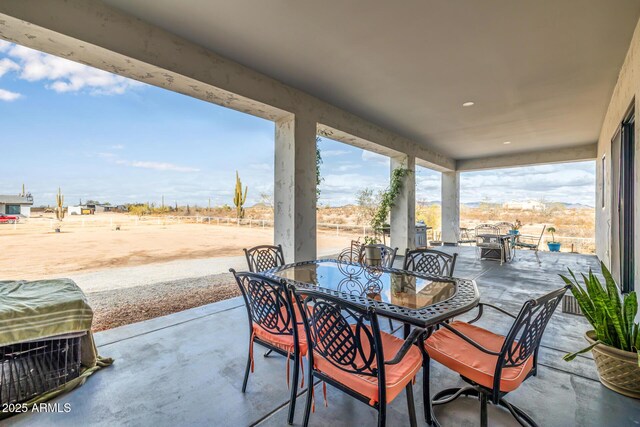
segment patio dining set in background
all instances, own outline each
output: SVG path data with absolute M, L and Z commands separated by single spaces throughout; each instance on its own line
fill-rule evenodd
M 465 228 L 461 228 L 461 236 L 457 243 L 461 245 L 464 244 L 476 245 L 476 254 L 479 259 L 489 259 L 498 260 L 501 265 L 505 262 L 509 262 L 514 258 L 517 249 L 525 249 L 535 251 L 536 257 L 547 225 L 543 225 L 540 235 L 524 235 L 519 233 L 519 224 L 516 220 L 516 223 L 504 222 L 500 222 L 492 224 L 479 224 L 473 229 Z
M 513 314 L 493 305 L 482 303 L 475 281 L 455 277 L 456 255 L 424 247 L 406 251 L 401 269 L 395 268 L 397 249 L 375 244 L 379 254 L 377 265 L 368 264 L 364 246 L 355 242 L 336 258 L 286 264 L 281 246 L 264 245 L 245 250 L 248 272 L 231 270 L 241 291 L 247 310 L 250 336 L 242 392 L 250 393 L 249 377 L 254 368 L 254 344 L 266 348 L 265 358 L 275 352 L 286 358 L 286 381 L 290 388 L 288 423 L 293 424 L 299 388 L 307 386 L 303 424 L 308 425 L 311 412 L 315 412 L 317 395 L 313 388 L 321 381 L 325 403 L 327 384 L 377 410 L 379 427 L 386 424 L 388 405 L 405 390 L 408 415 L 412 426 L 417 425 L 413 388 L 417 376 L 422 370 L 424 418 L 428 425 L 439 425 L 432 406 L 446 404 L 462 396 L 473 396 L 479 399 L 481 425 L 488 425 L 488 403 L 499 405 L 509 411 L 522 426 L 536 426 L 535 421 L 522 410 L 505 400 L 505 396 L 537 373 L 537 355 L 543 333 L 551 317 L 567 290 L 567 286 L 523 303 L 519 313 Z M 498 251 L 501 262 L 511 259 L 516 240 L 504 237 L 499 226 L 482 225 L 475 229 L 479 251 Z M 462 388 L 445 388 L 431 395 L 430 364 L 431 359 L 458 373 L 468 385 Z M 494 310 L 512 325 L 505 336 L 475 325 L 486 308 Z M 477 308 L 479 313 L 470 321 L 454 320 L 459 316 Z

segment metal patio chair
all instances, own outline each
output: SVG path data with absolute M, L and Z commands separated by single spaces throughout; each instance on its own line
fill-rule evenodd
M 351 240 L 350 247 L 343 249 L 338 256 L 338 260 L 344 262 L 360 262 L 360 255 L 362 251 L 363 243 L 361 243 L 359 238 L 356 240 Z
M 539 298 L 526 301 L 517 316 L 493 305 L 480 303 L 478 316 L 469 322 L 455 321 L 451 323 L 441 323 L 440 328 L 427 339 L 423 347 L 424 366 L 423 373 L 425 416 L 427 423 L 439 425 L 433 414 L 432 405 L 439 405 L 448 403 L 463 395 L 479 397 L 481 405 L 481 426 L 488 426 L 487 406 L 488 402 L 505 407 L 522 426 L 537 426 L 532 418 L 521 409 L 507 402 L 504 398 L 508 393 L 515 390 L 528 378 L 537 374 L 537 356 L 543 333 L 553 313 L 570 286 L 566 286 Z M 430 399 L 429 372 L 430 359 L 433 359 L 459 374 L 464 381 L 471 385 L 465 387 L 445 389 Z M 506 336 L 499 335 L 471 324 L 482 317 L 484 307 L 490 307 L 515 320 Z
M 458 244 L 462 245 L 463 244 L 467 244 L 471 245 L 476 243 L 475 230 L 475 229 L 464 228 L 460 228 L 460 237 L 458 241 Z
M 307 353 L 307 343 L 303 325 L 297 315 L 298 311 L 292 303 L 291 295 L 283 281 L 273 280 L 256 273 L 242 272 L 237 274 L 235 270 L 229 269 L 235 278 L 243 296 L 247 310 L 250 332 L 249 349 L 242 390 L 245 394 L 250 371 L 254 370 L 253 348 L 255 343 L 265 347 L 268 351 L 264 356 L 268 356 L 272 351 L 287 357 L 286 370 L 287 381 L 291 390 L 289 404 L 288 423 L 293 424 L 298 386 L 298 382 L 302 359 Z M 293 360 L 293 382 L 289 384 L 289 364 Z
M 533 250 L 536 252 L 536 257 L 539 249 L 540 244 L 543 237 L 546 229 L 546 225 L 544 225 L 540 235 L 539 236 L 525 235 L 517 235 L 514 244 L 513 244 L 515 248 L 519 248 Z
M 452 277 L 458 253 L 451 255 L 441 251 L 430 249 L 419 249 L 411 250 L 407 249 L 404 260 L 403 270 L 411 271 L 426 274 Z
M 513 224 L 509 222 L 499 222 L 495 224 L 494 225 L 498 228 L 501 235 L 507 235 L 509 231 L 513 229 L 514 224 Z
M 281 245 L 260 245 L 249 249 L 243 249 L 248 263 L 249 271 L 257 273 L 281 266 L 285 264 L 283 251 Z
M 388 246 L 381 244 L 374 245 L 379 248 L 381 252 L 381 263 L 378 267 L 388 268 L 392 268 L 397 254 L 398 248 L 392 248 Z M 365 254 L 365 245 L 360 246 L 360 253 L 358 259 L 360 263 L 364 264 L 366 263 Z
M 308 383 L 311 389 L 307 395 L 303 426 L 307 426 L 314 401 L 313 388 L 314 379 L 318 379 L 336 388 L 377 410 L 378 414 L 378 426 L 386 425 L 387 404 L 393 401 L 405 388 L 411 427 L 416 426 L 416 418 L 412 382 L 422 365 L 422 351 L 414 344 L 425 331 L 417 328 L 404 340 L 380 330 L 377 315 L 374 308 L 361 306 L 322 292 L 304 289 L 299 291 L 291 288 L 303 318 L 309 348 L 308 357 L 309 364 Z
M 480 224 L 475 228 L 476 240 L 476 255 L 478 259 L 482 259 L 482 250 L 489 250 L 500 251 L 500 264 L 502 265 L 505 257 L 504 248 L 499 227 L 493 224 Z

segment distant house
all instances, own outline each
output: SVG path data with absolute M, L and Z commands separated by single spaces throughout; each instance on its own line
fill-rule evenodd
M 31 194 L 27 194 L 25 195 L 0 195 L 0 214 L 15 215 L 20 215 L 24 217 L 30 217 L 31 206 L 33 205 L 33 198 Z
M 527 200 L 525 201 L 513 201 L 507 202 L 503 204 L 503 208 L 507 209 L 518 210 L 544 211 L 546 205 L 542 202 L 534 200 Z
M 117 206 L 106 205 L 100 204 L 88 204 L 84 205 L 69 206 L 68 211 L 69 215 L 92 215 L 97 213 L 112 212 L 125 212 L 127 211 L 126 207 L 121 205 Z

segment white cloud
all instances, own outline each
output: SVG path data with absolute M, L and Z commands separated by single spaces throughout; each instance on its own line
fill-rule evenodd
M 117 164 L 125 165 L 137 168 L 152 169 L 152 170 L 165 171 L 188 172 L 197 172 L 201 169 L 191 167 L 183 166 L 165 162 L 139 161 L 115 160 Z
M 12 43 L 0 39 L 0 52 L 3 52 L 9 49 L 12 45 Z
M 363 150 L 362 155 L 362 160 L 365 161 L 371 161 L 376 163 L 389 165 L 390 163 L 390 158 L 386 156 L 380 154 L 365 150 Z
M 142 83 L 65 59 L 50 55 L 22 46 L 10 44 L 8 48 L 5 44 L 0 44 L 0 51 L 4 51 L 11 59 L 5 58 L 5 67 L 11 67 L 10 70 L 17 71 L 19 78 L 32 82 L 39 81 L 48 81 L 47 88 L 60 93 L 86 91 L 94 95 L 102 95 L 121 94 L 133 87 L 141 86 Z M 0 76 L 3 67 L 0 63 Z
M 324 158 L 332 157 L 336 157 L 349 154 L 349 151 L 345 150 L 321 150 L 321 156 Z
M 581 203 L 586 205 L 595 206 L 595 162 L 583 162 L 581 163 L 547 165 L 465 173 L 461 174 L 461 198 L 463 202 L 477 202 L 485 199 L 494 202 L 518 201 L 530 199 L 560 202 Z
M 7 58 L 3 58 L 1 59 L 0 60 L 0 77 L 7 73 L 8 72 L 12 71 L 16 71 L 20 69 L 20 66 L 15 62 Z
M 10 102 L 15 100 L 21 97 L 22 95 L 18 93 L 13 92 L 2 89 L 0 89 L 0 100 Z
M 116 144 L 111 146 L 108 148 L 115 150 L 122 150 L 126 147 L 122 144 Z

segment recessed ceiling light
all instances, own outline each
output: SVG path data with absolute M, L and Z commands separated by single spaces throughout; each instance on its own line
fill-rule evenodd
M 469 101 L 468 102 L 464 102 L 462 105 L 464 106 L 462 107 L 467 107 L 472 106 L 476 103 Z
M 511 141 L 506 141 L 502 143 L 505 145 L 511 144 Z

